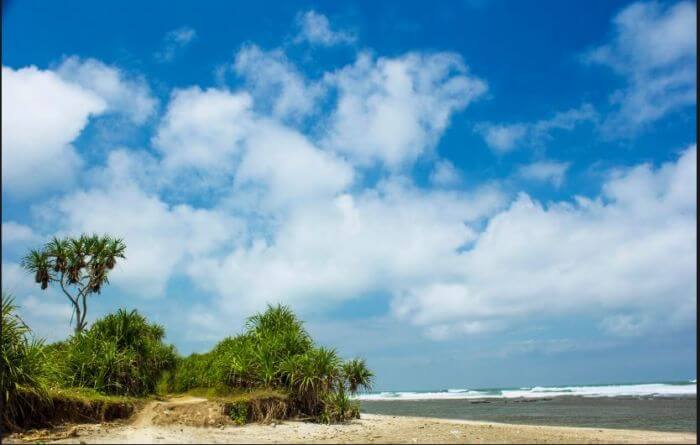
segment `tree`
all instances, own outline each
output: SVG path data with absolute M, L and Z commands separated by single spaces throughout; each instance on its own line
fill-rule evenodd
M 371 388 L 374 375 L 367 367 L 365 361 L 362 359 L 353 359 L 343 363 L 343 373 L 347 382 L 349 391 L 354 395 L 361 387 L 369 391 Z
M 41 289 L 45 291 L 50 283 L 58 283 L 62 291 L 71 302 L 76 319 L 75 332 L 79 333 L 86 327 L 87 299 L 91 294 L 100 294 L 103 286 L 109 283 L 108 274 L 115 266 L 118 258 L 125 259 L 124 254 L 126 247 L 123 241 L 106 235 L 102 236 L 95 235 L 89 236 L 83 235 L 77 238 L 69 237 L 61 239 L 55 237 L 40 250 L 32 250 L 23 258 L 22 267 L 34 274 L 35 282 L 41 285 Z

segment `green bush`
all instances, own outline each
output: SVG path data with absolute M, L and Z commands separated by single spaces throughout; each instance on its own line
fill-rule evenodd
M 302 323 L 290 309 L 284 306 L 269 307 L 265 312 L 254 315 L 247 320 L 245 332 L 238 336 L 226 338 L 205 354 L 194 354 L 178 361 L 171 388 L 172 392 L 183 392 L 197 388 L 216 388 L 220 393 L 257 388 L 266 388 L 284 391 L 299 412 L 329 421 L 343 421 L 359 411 L 347 396 L 347 392 L 354 394 L 360 388 L 369 388 L 373 377 L 363 360 L 356 359 L 343 363 L 334 349 L 314 346 L 313 340 L 303 327 Z
M 17 430 L 16 422 L 21 418 L 27 417 L 43 405 L 49 404 L 48 387 L 50 372 L 43 346 L 43 342 L 30 336 L 31 331 L 19 316 L 15 314 L 16 308 L 12 296 L 2 293 L 2 324 L 0 350 L 1 359 L 0 364 L 0 388 L 2 392 L 2 421 L 4 429 Z
M 347 394 L 342 388 L 334 392 L 330 392 L 326 394 L 323 400 L 323 410 L 320 416 L 319 420 L 324 423 L 344 422 L 348 420 L 359 418 L 359 403 L 350 399 Z
M 243 425 L 247 422 L 248 416 L 248 403 L 243 401 L 230 404 L 228 415 L 235 423 L 239 425 Z
M 72 337 L 68 341 L 50 346 L 49 350 L 53 361 L 58 365 L 60 382 L 63 386 L 91 388 L 104 393 L 131 396 L 141 396 L 154 393 L 163 373 L 174 368 L 176 360 L 176 354 L 173 346 L 163 344 L 164 330 L 160 325 L 148 323 L 146 319 L 135 310 L 128 312 L 121 309 L 117 313 L 108 315 L 94 323 L 90 329 Z

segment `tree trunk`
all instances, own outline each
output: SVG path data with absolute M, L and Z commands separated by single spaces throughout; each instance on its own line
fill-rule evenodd
M 76 321 L 75 334 L 79 334 L 82 330 L 82 320 L 81 313 L 79 305 L 75 304 L 76 317 Z

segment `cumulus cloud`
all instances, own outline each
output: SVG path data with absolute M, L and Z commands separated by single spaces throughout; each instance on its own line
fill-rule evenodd
M 235 184 L 240 187 L 250 184 L 263 186 L 265 190 L 263 201 L 275 207 L 297 205 L 302 201 L 314 200 L 320 197 L 332 196 L 346 189 L 353 181 L 354 171 L 348 163 L 333 154 L 321 150 L 314 146 L 306 137 L 292 129 L 268 120 L 262 120 L 255 124 L 255 129 L 245 143 L 246 150 L 235 178 Z
M 342 44 L 353 44 L 356 40 L 356 36 L 348 31 L 332 31 L 328 18 L 324 15 L 311 10 L 298 15 L 296 20 L 299 30 L 294 40 L 294 43 L 307 42 L 313 45 L 323 46 L 327 47 Z
M 195 181 L 234 186 L 233 194 L 250 196 L 251 188 L 263 193 L 256 205 L 284 206 L 321 196 L 330 196 L 343 190 L 353 182 L 354 171 L 346 161 L 331 152 L 323 151 L 301 133 L 275 119 L 263 116 L 252 110 L 253 101 L 249 93 L 215 89 L 202 90 L 197 87 L 174 91 L 164 117 L 153 140 L 155 146 L 162 156 L 163 173 L 177 178 L 193 170 L 202 173 Z
M 115 234 L 123 238 L 128 248 L 127 260 L 120 263 L 110 277 L 114 285 L 129 293 L 145 297 L 155 297 L 162 296 L 169 280 L 187 262 L 220 249 L 240 234 L 240 225 L 235 218 L 220 211 L 196 208 L 186 204 L 172 205 L 162 201 L 160 197 L 141 188 L 134 179 L 111 172 L 120 157 L 115 155 L 104 169 L 104 175 L 114 179 L 109 182 L 66 194 L 44 210 L 60 223 L 55 228 L 58 234 L 105 233 Z
M 23 243 L 35 241 L 40 238 L 31 227 L 12 221 L 7 221 L 2 223 L 2 237 L 3 245 L 13 243 Z
M 3 100 L 2 107 L 12 113 L 4 113 L 2 120 L 3 164 L 2 171 L 3 183 L 14 198 L 27 197 L 46 190 L 57 192 L 70 188 L 82 161 L 73 144 L 88 124 L 90 118 L 108 113 L 118 113 L 127 116 L 132 122 L 140 124 L 153 114 L 157 105 L 146 82 L 140 78 L 127 76 L 123 71 L 93 59 L 82 60 L 76 57 L 68 57 L 53 70 L 41 70 L 33 66 L 17 69 L 2 67 Z
M 41 70 L 33 66 L 16 70 L 2 66 L 2 109 L 11 111 L 2 114 L 2 180 L 4 188 L 15 197 L 26 197 L 48 188 L 53 192 L 60 191 L 70 187 L 75 174 L 81 164 L 81 160 L 72 144 L 86 126 L 90 117 L 103 113 L 107 108 L 107 102 L 93 91 L 66 81 L 51 70 Z
M 178 89 L 173 92 L 165 114 L 158 126 L 153 144 L 163 157 L 164 168 L 175 170 L 185 168 L 199 170 L 205 169 L 214 174 L 217 170 L 229 168 L 241 149 L 241 144 L 248 132 L 252 121 L 251 109 L 253 100 L 248 93 L 233 93 L 227 90 L 213 89 L 204 90 L 196 86 L 185 89 Z
M 465 324 L 475 330 L 526 320 L 572 314 L 601 317 L 604 329 L 613 333 L 632 332 L 641 333 L 650 326 L 686 326 L 695 321 L 696 297 L 696 202 L 697 154 L 694 146 L 685 150 L 678 160 L 655 168 L 646 164 L 618 172 L 605 183 L 601 195 L 593 200 L 580 197 L 574 202 L 556 202 L 544 206 L 523 193 L 504 211 L 492 217 L 471 248 L 455 259 L 461 274 L 398 293 L 392 305 L 396 315 L 424 327 L 431 333 L 444 336 L 464 330 Z M 617 312 L 623 316 L 606 319 Z M 648 316 L 654 323 L 642 323 Z
M 461 174 L 449 160 L 444 159 L 438 161 L 431 172 L 429 177 L 430 181 L 433 185 L 447 187 L 458 185 L 461 180 Z
M 105 111 L 125 114 L 134 124 L 142 124 L 155 113 L 158 102 L 153 96 L 147 83 L 142 77 L 129 75 L 124 71 L 116 67 L 107 65 L 100 61 L 93 59 L 83 59 L 73 56 L 65 59 L 57 68 L 56 73 L 66 81 L 79 85 L 84 89 L 91 91 L 104 100 L 107 106 Z
M 172 62 L 179 51 L 185 49 L 197 36 L 196 30 L 188 26 L 184 26 L 167 32 L 163 40 L 163 48 L 155 54 L 156 59 L 162 62 Z
M 281 301 L 302 308 L 309 305 L 327 304 L 364 296 L 434 279 L 435 275 L 448 276 L 458 273 L 454 260 L 460 248 L 474 239 L 475 233 L 468 223 L 478 220 L 504 205 L 504 197 L 497 189 L 483 189 L 471 193 L 420 190 L 401 180 L 393 180 L 357 195 L 341 194 L 336 197 L 309 202 L 289 210 L 269 237 L 261 236 L 253 237 L 248 245 L 237 248 L 224 257 L 192 264 L 190 271 L 196 282 L 208 285 L 207 289 L 219 294 L 221 307 L 231 312 L 262 308 L 266 302 Z
M 494 151 L 498 153 L 506 153 L 519 148 L 528 147 L 542 148 L 552 137 L 552 130 L 560 130 L 571 131 L 578 125 L 587 122 L 597 122 L 598 114 L 590 104 L 584 104 L 580 107 L 556 113 L 550 118 L 528 123 L 523 122 L 506 124 L 502 123 L 480 122 L 474 126 L 474 131 L 481 135 L 487 145 Z
M 480 123 L 475 126 L 475 131 L 481 135 L 489 147 L 496 152 L 505 153 L 517 148 L 521 141 L 527 135 L 527 127 L 522 124 L 513 124 L 507 125 L 487 123 Z
M 312 112 L 317 98 L 324 92 L 321 84 L 308 82 L 295 66 L 288 61 L 286 55 L 280 49 L 266 52 L 255 45 L 246 45 L 237 53 L 233 67 L 235 72 L 244 79 L 247 87 L 255 99 L 257 107 L 279 118 L 289 118 L 297 120 Z
M 604 123 L 603 134 L 610 137 L 631 135 L 653 122 L 672 112 L 696 105 L 697 14 L 695 2 L 682 1 L 671 5 L 665 5 L 655 2 L 640 2 L 627 6 L 613 20 L 613 35 L 611 41 L 587 53 L 584 58 L 588 63 L 605 65 L 627 80 L 627 86 L 613 93 L 610 99 L 616 110 Z
M 361 166 L 381 162 L 393 170 L 411 163 L 421 155 L 432 149 L 446 128 L 453 113 L 460 111 L 487 91 L 487 85 L 483 80 L 470 75 L 461 57 L 453 53 L 411 53 L 395 58 L 375 58 L 366 52 L 359 55 L 355 63 L 327 75 L 325 81 L 337 88 L 338 100 L 330 119 L 328 134 L 323 142 L 325 147 L 348 156 Z
M 567 171 L 570 166 L 570 162 L 562 162 L 542 160 L 518 167 L 516 172 L 516 176 L 528 180 L 543 182 L 549 182 L 556 187 L 560 187 L 564 180 Z

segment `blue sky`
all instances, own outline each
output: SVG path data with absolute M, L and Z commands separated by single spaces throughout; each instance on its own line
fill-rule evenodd
M 320 343 L 336 346 L 344 356 L 362 355 L 377 372 L 377 389 L 428 389 L 687 379 L 696 376 L 696 6 L 694 2 L 540 1 L 536 3 L 477 0 L 458 2 L 263 2 L 138 3 L 5 1 L 3 10 L 2 253 L 3 288 L 15 294 L 24 316 L 37 333 L 54 341 L 69 334 L 70 308 L 55 290 L 41 292 L 17 265 L 24 252 L 58 234 L 106 232 L 125 237 L 128 259 L 115 270 L 110 288 L 91 301 L 89 320 L 122 306 L 136 307 L 163 325 L 181 353 L 208 350 L 218 339 L 239 331 L 243 318 L 275 301 L 293 306 Z

